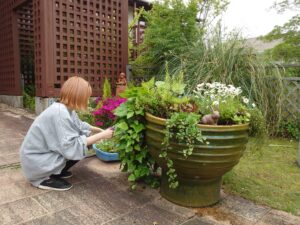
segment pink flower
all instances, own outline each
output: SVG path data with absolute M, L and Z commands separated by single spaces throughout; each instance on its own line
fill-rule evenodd
M 96 105 L 100 102 L 98 101 L 101 101 L 102 98 L 101 97 L 97 97 L 95 101 Z
M 96 123 L 95 121 L 96 126 L 103 126 L 103 122 L 101 122 L 97 121 Z
M 101 107 L 93 112 L 94 118 L 95 116 L 96 125 L 99 126 L 109 127 L 109 126 L 113 125 L 114 120 L 115 122 L 116 117 L 113 113 L 113 111 L 121 104 L 123 103 L 128 99 L 116 97 L 118 98 L 109 98 L 103 101 Z

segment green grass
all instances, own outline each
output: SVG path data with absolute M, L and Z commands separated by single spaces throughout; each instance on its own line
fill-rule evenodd
M 251 200 L 258 203 L 289 212 L 295 215 L 300 215 L 300 168 L 296 163 L 298 152 L 298 141 L 293 141 L 278 139 L 274 139 L 272 140 L 268 140 L 262 147 L 261 151 L 253 151 L 250 146 L 246 151 L 240 162 L 231 172 L 227 173 L 224 177 L 223 187 L 226 192 L 230 192 Z

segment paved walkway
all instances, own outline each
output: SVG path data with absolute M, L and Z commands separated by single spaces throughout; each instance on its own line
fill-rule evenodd
M 189 209 L 175 205 L 161 198 L 158 191 L 141 185 L 134 191 L 130 190 L 125 174 L 120 172 L 118 163 L 104 163 L 94 157 L 83 160 L 73 168 L 74 176 L 69 180 L 75 185 L 70 191 L 60 192 L 40 190 L 31 186 L 23 177 L 19 164 L 18 153 L 20 145 L 31 123 L 34 116 L 20 110 L 9 108 L 5 104 L 0 104 L 0 157 L 0 224 L 60 224 L 85 224 L 90 225 L 94 224 L 117 225 L 171 225 L 175 224 L 194 225 L 246 225 L 250 224 L 265 225 L 269 224 L 300 225 L 300 218 L 281 211 L 273 210 L 267 207 L 257 205 L 238 197 L 224 194 L 220 203 L 213 207 L 197 209 Z

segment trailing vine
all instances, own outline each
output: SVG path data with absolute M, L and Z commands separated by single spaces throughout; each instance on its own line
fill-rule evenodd
M 163 143 L 164 147 L 162 153 L 159 155 L 166 160 L 168 169 L 167 174 L 168 177 L 169 187 L 175 189 L 179 184 L 177 178 L 176 170 L 175 170 L 173 161 L 169 157 L 167 152 L 171 149 L 170 142 L 175 139 L 177 143 L 186 145 L 188 147 L 184 149 L 183 148 L 182 153 L 185 158 L 192 154 L 195 146 L 198 142 L 204 143 L 206 139 L 202 135 L 201 131 L 197 125 L 200 119 L 200 115 L 192 113 L 181 112 L 179 113 L 173 113 L 170 118 L 166 122 L 166 126 L 165 135 Z
M 115 130 L 115 134 L 119 141 L 117 148 L 120 157 L 122 169 L 124 171 L 129 172 L 128 181 L 132 182 L 132 187 L 134 190 L 137 181 L 142 180 L 154 187 L 158 185 L 158 182 L 156 178 L 151 175 L 154 169 L 155 162 L 147 149 L 145 142 L 144 136 L 145 129 L 144 108 L 137 97 L 130 97 L 127 101 L 121 105 L 115 110 L 115 114 L 118 118 L 116 123 Z

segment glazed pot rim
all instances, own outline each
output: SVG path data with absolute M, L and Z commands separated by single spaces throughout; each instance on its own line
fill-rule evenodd
M 236 130 L 243 129 L 248 129 L 249 127 L 249 123 L 245 123 L 247 124 L 230 125 L 210 125 L 198 124 L 198 127 L 204 129 L 238 129 Z M 153 120 L 159 124 L 161 125 L 165 125 L 166 121 L 166 119 L 164 118 L 158 117 L 151 114 L 152 113 L 145 112 L 145 118 L 148 119 L 146 118 Z

